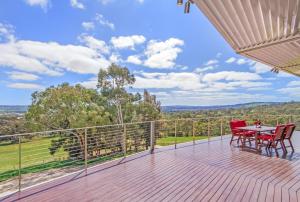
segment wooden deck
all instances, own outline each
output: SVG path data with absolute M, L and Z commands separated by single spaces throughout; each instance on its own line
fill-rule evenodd
M 285 201 L 300 201 L 300 132 L 293 137 L 299 136 L 295 141 L 296 150 L 294 154 L 289 153 L 286 157 L 281 158 L 264 156 L 246 151 L 242 151 L 237 147 L 229 146 L 229 138 L 208 142 L 198 142 L 195 146 L 188 144 L 180 145 L 177 149 L 171 148 L 164 148 L 151 155 L 146 153 L 115 161 L 88 169 L 88 176 L 83 173 L 78 173 L 31 188 L 5 198 L 1 200 L 8 201 L 20 200 L 25 201 L 137 201 Z

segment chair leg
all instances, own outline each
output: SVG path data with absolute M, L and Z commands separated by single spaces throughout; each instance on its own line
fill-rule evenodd
M 286 152 L 287 154 L 287 151 L 284 143 L 283 140 L 280 140 L 281 147 L 285 154 Z
M 274 142 L 273 141 L 272 146 L 274 149 L 277 157 L 279 157 L 279 154 L 277 149 L 278 141 L 276 143 Z
M 272 144 L 271 142 L 268 142 L 267 146 L 269 150 L 271 148 Z
M 268 156 L 272 156 L 272 151 L 273 153 L 272 148 L 272 142 L 268 141 L 267 141 L 265 145 L 267 154 Z M 261 142 L 264 143 L 264 141 Z
M 266 148 L 268 148 L 268 151 L 271 152 L 272 152 L 271 145 L 269 142 L 266 144 Z
M 288 139 L 293 152 L 294 152 L 294 148 L 292 143 L 290 139 Z
M 246 145 L 247 138 L 245 136 L 241 136 L 242 147 L 245 147 Z
M 267 143 L 268 147 L 268 149 L 272 151 L 272 150 L 274 147 L 274 146 L 273 142 L 268 141 L 268 145 Z
M 232 136 L 230 142 L 230 146 L 232 144 L 234 136 Z
M 268 142 L 265 146 L 265 149 L 268 156 L 269 153 L 269 144 Z M 263 145 L 263 140 L 262 143 Z
M 241 146 L 244 147 L 246 142 L 244 136 L 239 136 L 238 141 L 238 145 L 240 141 L 241 142 Z

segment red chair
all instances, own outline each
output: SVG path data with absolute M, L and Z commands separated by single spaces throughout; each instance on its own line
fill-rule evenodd
M 251 139 L 252 141 L 254 134 L 255 136 L 255 131 L 243 131 L 237 128 L 239 127 L 243 127 L 247 126 L 247 124 L 245 120 L 234 120 L 230 121 L 230 126 L 232 134 L 232 139 L 231 137 L 230 146 L 234 140 L 237 140 L 238 145 L 240 140 L 242 139 L 240 138 L 243 137 L 246 139 L 248 139 L 250 146 L 251 144 Z M 234 137 L 239 137 L 236 139 L 234 139 Z
M 260 146 L 266 146 L 266 150 L 268 147 L 268 149 L 272 147 L 272 148 L 276 149 L 275 150 L 277 154 L 277 149 L 280 149 L 278 148 L 277 147 L 279 142 L 281 145 L 281 147 L 285 153 L 286 151 L 286 149 L 283 141 L 286 129 L 286 125 L 278 125 L 274 133 L 264 133 L 260 135 L 257 136 L 257 137 L 260 142 Z M 265 143 L 266 141 L 266 145 Z
M 284 137 L 284 140 L 288 140 L 290 145 L 290 146 L 287 147 L 291 147 L 293 152 L 294 152 L 294 149 L 291 139 L 296 127 L 295 124 L 289 123 L 291 124 L 287 124 L 286 127 L 286 129 Z M 286 144 L 285 147 L 286 149 Z

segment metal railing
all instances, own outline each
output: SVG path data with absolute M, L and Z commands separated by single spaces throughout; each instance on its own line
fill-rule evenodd
M 48 179 L 49 174 L 55 171 L 56 175 L 49 178 L 51 178 L 63 175 L 67 173 L 82 170 L 87 172 L 88 167 L 97 164 L 118 158 L 125 157 L 132 154 L 144 151 L 154 152 L 155 148 L 162 146 L 173 145 L 175 149 L 180 146 L 180 143 L 189 142 L 196 144 L 197 140 L 205 139 L 208 141 L 215 136 L 221 136 L 222 139 L 225 134 L 230 134 L 229 121 L 233 119 L 245 119 L 250 123 L 259 118 L 266 125 L 275 125 L 280 123 L 293 122 L 300 128 L 300 115 L 264 116 L 251 115 L 247 116 L 233 117 L 229 116 L 201 118 L 190 118 L 171 120 L 161 120 L 113 125 L 100 126 L 71 129 L 18 134 L 5 136 L 0 136 L 0 192 L 13 191 L 19 191 L 24 188 Z

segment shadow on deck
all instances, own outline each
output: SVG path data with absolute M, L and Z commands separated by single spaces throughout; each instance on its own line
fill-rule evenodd
M 90 168 L 86 177 L 84 172 L 75 173 L 22 191 L 9 196 L 1 200 L 8 201 L 22 200 L 27 201 L 140 201 L 209 201 L 299 201 L 300 199 L 300 131 L 293 135 L 296 152 L 292 154 L 290 148 L 288 155 L 284 156 L 280 152 L 280 157 L 270 157 L 242 150 L 235 146 L 229 146 L 229 138 L 215 138 L 210 141 L 199 141 L 194 145 L 190 143 L 180 144 L 176 150 L 171 146 L 158 149 L 151 155 L 146 152 L 110 162 Z

